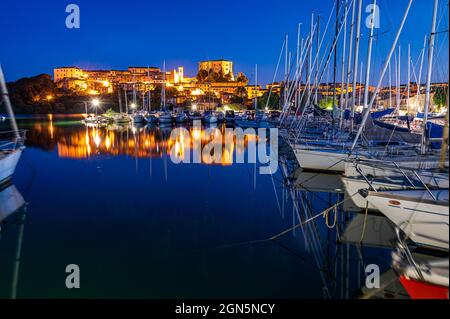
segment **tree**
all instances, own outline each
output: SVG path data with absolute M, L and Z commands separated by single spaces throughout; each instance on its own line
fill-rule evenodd
M 248 78 L 241 72 L 240 72 L 237 77 L 236 80 L 238 82 L 243 82 L 247 84 L 248 82 Z
M 239 97 L 245 99 L 249 98 L 248 97 L 248 94 L 246 89 L 245 88 L 245 87 L 240 86 L 235 89 L 235 94 Z
M 205 82 L 208 78 L 208 71 L 202 69 L 201 71 L 200 69 L 197 75 L 197 78 L 198 82 Z
M 433 99 L 434 103 L 437 107 L 439 109 L 446 104 L 447 97 L 447 93 L 444 87 L 438 87 L 435 92 Z
M 273 92 L 270 95 L 270 99 L 269 96 L 269 92 L 265 92 L 262 96 L 258 98 L 258 104 L 260 108 L 263 108 L 267 106 L 270 109 L 279 109 L 279 106 L 280 98 L 278 94 Z

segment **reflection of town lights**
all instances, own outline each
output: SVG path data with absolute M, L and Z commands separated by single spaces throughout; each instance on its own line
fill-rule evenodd
M 111 141 L 109 137 L 106 137 L 105 144 L 106 148 L 109 149 L 111 145 Z
M 201 131 L 196 129 L 194 130 L 193 131 L 193 138 L 198 140 L 199 139 L 201 138 Z
M 99 135 L 97 133 L 94 138 L 94 143 L 95 143 L 98 148 L 101 142 L 101 139 Z

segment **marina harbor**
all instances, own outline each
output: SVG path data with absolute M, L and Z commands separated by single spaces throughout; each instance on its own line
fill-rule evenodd
M 290 4 L 302 21 L 270 16 L 264 24 L 290 20 L 288 26 L 264 28 L 259 16 L 248 20 L 257 25 L 257 34 L 223 36 L 220 30 L 212 43 L 233 42 L 236 61 L 219 56 L 208 40 L 211 30 L 201 35 L 205 48 L 191 47 L 197 41 L 193 26 L 186 41 L 179 40 L 187 34 L 176 13 L 165 26 L 166 42 L 157 33 L 143 60 L 142 54 L 150 38 L 138 38 L 127 31 L 127 53 L 110 49 L 108 37 L 98 38 L 110 56 L 121 56 L 120 64 L 112 58 L 101 63 L 83 62 L 84 55 L 59 58 L 53 53 L 39 69 L 47 73 L 19 79 L 8 55 L 0 56 L 0 299 L 80 298 L 85 299 L 178 299 L 174 314 L 210 316 L 222 309 L 235 313 L 272 314 L 280 307 L 276 302 L 223 304 L 218 308 L 212 304 L 190 303 L 190 299 L 440 299 L 449 300 L 449 156 L 448 1 L 386 0 L 329 0 L 319 3 Z M 188 57 L 175 59 L 171 42 L 178 42 L 180 52 L 190 49 Z M 119 44 L 124 34 L 101 20 Z M 230 13 L 227 28 L 236 28 L 237 13 Z M 205 8 L 204 28 L 214 27 Z M 248 50 L 248 40 L 255 46 L 250 57 L 240 46 Z M 86 28 L 95 28 L 86 11 Z M 203 59 L 202 51 L 215 53 Z M 142 18 L 140 28 L 146 28 L 146 20 Z M 87 50 L 86 44 L 80 44 L 80 51 Z

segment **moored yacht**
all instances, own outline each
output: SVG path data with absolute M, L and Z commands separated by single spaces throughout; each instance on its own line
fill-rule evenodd
M 431 190 L 426 189 L 420 190 L 412 190 L 367 191 L 361 191 L 361 195 L 365 197 L 369 203 L 375 207 L 388 218 L 412 240 L 419 245 L 442 250 L 448 251 L 449 247 L 449 189 Z
M 25 148 L 25 135 L 26 131 L 23 130 L 19 131 L 17 125 L 10 101 L 5 80 L 1 66 L 0 67 L 0 92 L 3 97 L 3 101 L 7 111 L 10 122 L 12 127 L 12 131 L 0 132 L 0 184 L 6 181 L 13 175 L 22 153 Z

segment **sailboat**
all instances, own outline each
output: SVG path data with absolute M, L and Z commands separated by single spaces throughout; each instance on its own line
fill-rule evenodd
M 161 111 L 159 112 L 158 119 L 160 124 L 168 124 L 172 123 L 172 114 L 168 111 L 166 109 L 166 104 L 165 87 L 166 83 L 165 82 L 166 75 L 165 66 L 165 60 L 163 63 L 163 81 L 161 89 L 162 93 L 161 100 Z
M 427 189 L 419 190 L 412 190 L 367 191 L 361 191 L 361 195 L 365 197 L 367 201 L 392 221 L 412 240 L 418 244 L 424 246 L 448 251 L 449 247 L 449 190 L 445 189 L 431 190 Z
M 218 122 L 218 118 L 217 117 L 214 113 L 215 112 L 209 111 L 205 111 L 204 116 L 204 122 L 209 124 L 213 124 Z
M 2 68 L 0 67 L 0 90 L 10 121 L 12 127 L 12 131 L 0 132 L 0 185 L 6 181 L 13 175 L 22 153 L 25 148 L 24 141 L 25 143 L 25 135 L 26 131 L 18 129 L 10 100 Z
M 261 116 L 258 112 L 258 98 L 257 94 L 255 94 L 254 103 L 253 101 L 254 105 L 255 112 L 254 116 L 236 117 L 235 118 L 235 124 L 240 127 L 245 128 L 258 128 L 259 126 L 259 121 L 261 120 Z M 255 92 L 257 89 L 258 83 L 257 74 L 258 68 L 257 70 L 257 65 L 255 65 Z
M 149 87 L 148 94 L 148 112 L 146 112 L 145 116 L 144 116 L 147 123 L 151 124 L 155 124 L 159 121 L 158 120 L 157 112 L 151 110 L 151 90 Z M 150 84 L 150 71 L 148 71 L 148 81 Z

